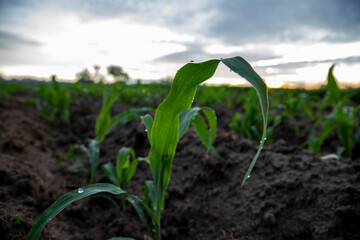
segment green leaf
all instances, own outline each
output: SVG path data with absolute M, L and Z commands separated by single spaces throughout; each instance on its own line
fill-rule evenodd
M 113 105 L 116 101 L 121 93 L 126 89 L 129 87 L 125 86 L 118 90 L 115 88 L 111 89 L 109 86 L 109 88 L 105 88 L 103 92 L 103 105 L 99 115 L 96 122 L 96 127 L 95 132 L 96 136 L 99 140 L 100 145 L 105 138 L 105 137 L 108 133 L 114 126 L 114 122 L 112 122 L 110 112 Z
M 131 148 L 128 148 L 124 147 L 119 150 L 116 163 L 116 174 L 120 188 L 124 188 L 125 184 L 131 179 L 134 174 L 136 170 L 139 159 L 136 159 L 134 150 Z M 130 164 L 130 156 L 132 156 L 132 161 Z
M 32 227 L 26 239 L 27 240 L 34 240 L 38 239 L 42 231 L 46 224 L 64 209 L 69 205 L 74 202 L 83 198 L 96 194 L 105 192 L 110 193 L 116 195 L 120 195 L 126 193 L 125 191 L 114 185 L 106 183 L 95 184 L 86 186 L 82 188 L 77 189 L 64 195 L 53 204 L 40 216 Z
M 137 159 L 133 159 L 133 160 L 128 168 L 127 168 L 124 181 L 125 181 L 126 184 L 131 178 L 132 178 L 135 173 L 139 160 Z
M 149 155 L 150 165 L 153 177 L 155 181 L 156 191 L 159 191 L 160 198 L 155 202 L 156 208 L 159 208 L 161 199 L 162 199 L 166 188 L 170 179 L 172 161 L 174 157 L 179 135 L 179 114 L 187 109 L 191 106 L 197 86 L 201 83 L 212 77 L 219 63 L 219 60 L 211 60 L 200 63 L 189 63 L 182 67 L 177 73 L 172 84 L 170 92 L 168 96 L 159 106 L 156 111 L 153 126 L 151 132 L 151 147 Z
M 263 127 L 262 140 L 260 141 L 260 145 L 257 152 L 250 165 L 248 169 L 242 182 L 242 186 L 246 182 L 259 156 L 264 144 L 266 137 L 266 131 L 268 119 L 268 90 L 266 85 L 264 81 L 244 59 L 240 57 L 235 57 L 231 58 L 223 59 L 221 61 L 233 71 L 239 75 L 247 80 L 256 89 L 260 102 L 261 110 L 263 117 Z
M 151 131 L 153 124 L 153 119 L 149 114 L 145 114 L 147 115 L 141 117 L 142 122 L 145 126 L 147 134 L 149 141 L 150 143 L 151 137 Z
M 100 147 L 98 139 L 92 139 L 88 141 L 90 142 L 89 143 L 88 147 L 86 147 L 83 145 L 80 146 L 81 149 L 88 155 L 90 163 L 90 179 L 89 183 L 91 184 L 93 181 L 95 177 L 96 172 L 98 168 L 98 162 Z
M 149 108 L 145 107 L 141 108 L 139 108 L 129 109 L 117 115 L 112 119 L 111 120 L 107 127 L 105 134 L 106 135 L 119 123 L 125 123 L 130 121 L 138 116 L 139 116 L 149 111 Z
M 209 135 L 210 135 L 205 122 L 201 115 L 198 114 L 194 119 L 193 118 L 192 124 L 199 137 L 206 147 L 209 149 L 209 148 L 211 144 L 210 142 L 211 140 Z
M 194 119 L 200 109 L 199 107 L 193 107 L 184 111 L 179 114 L 179 135 L 178 140 L 180 140 L 187 130 L 190 124 Z
M 205 115 L 207 119 L 209 124 L 210 134 L 210 145 L 214 141 L 216 132 L 217 124 L 217 120 L 215 112 L 211 108 L 207 107 L 203 107 L 202 110 Z
M 179 136 L 178 140 L 180 140 L 187 130 L 191 122 L 192 123 L 199 137 L 204 144 L 211 153 L 220 159 L 221 158 L 213 147 L 212 144 L 215 137 L 217 123 L 216 118 L 215 112 L 211 108 L 205 107 L 201 108 L 197 107 L 193 107 L 186 110 L 179 114 Z M 199 113 L 200 109 L 203 111 L 209 123 L 209 131 L 202 117 Z
M 104 174 L 114 185 L 119 186 L 119 182 L 117 176 L 116 171 L 112 163 L 109 163 L 102 165 L 102 170 Z
M 338 136 L 343 144 L 344 144 L 345 149 L 343 153 L 344 157 L 351 157 L 352 150 L 356 142 L 355 142 L 353 137 L 352 136 L 355 126 L 355 121 L 354 117 L 355 113 L 354 109 L 350 107 L 344 107 L 342 103 L 339 103 L 335 109 L 335 117 L 337 128 Z
M 142 209 L 140 204 L 138 203 L 142 201 L 142 200 L 134 196 L 128 196 L 130 197 L 126 197 L 126 199 L 134 208 L 138 215 L 140 219 L 143 223 L 149 232 L 151 232 L 151 230 L 147 222 L 147 220 Z
M 327 89 L 330 93 L 330 97 L 334 103 L 337 103 L 341 101 L 341 91 L 338 86 L 337 81 L 334 75 L 333 74 L 333 70 L 335 66 L 335 64 L 333 64 L 330 68 L 328 72 L 327 81 L 328 79 L 327 87 L 326 87 Z

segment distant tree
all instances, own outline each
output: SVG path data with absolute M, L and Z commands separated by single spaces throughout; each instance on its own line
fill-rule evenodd
M 99 74 L 99 71 L 101 67 L 98 65 L 94 65 L 93 68 L 94 66 L 95 73 L 93 77 L 93 80 L 98 83 L 104 83 L 105 79 L 104 74 L 103 76 L 100 72 Z
M 91 74 L 90 73 L 88 69 L 86 68 L 80 72 L 76 74 L 76 80 L 79 82 L 89 83 L 92 82 Z
M 129 77 L 128 73 L 124 71 L 122 67 L 114 65 L 111 65 L 107 67 L 108 74 L 113 76 L 114 80 L 115 81 L 119 81 L 126 82 L 129 78 Z

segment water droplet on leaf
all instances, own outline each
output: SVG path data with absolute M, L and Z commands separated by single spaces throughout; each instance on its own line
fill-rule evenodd
M 85 191 L 81 188 L 79 188 L 78 191 L 79 194 L 83 193 Z

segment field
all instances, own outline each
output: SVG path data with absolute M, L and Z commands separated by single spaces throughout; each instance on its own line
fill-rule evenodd
M 259 146 L 262 128 L 262 117 L 259 102 L 254 89 L 248 88 L 199 86 L 192 106 L 209 106 L 215 111 L 217 118 L 216 135 L 212 145 L 221 158 L 217 157 L 205 146 L 192 125 L 178 143 L 171 171 L 172 175 L 165 197 L 165 207 L 162 213 L 161 235 L 163 239 L 277 239 L 360 239 L 360 110 L 360 89 L 336 90 L 330 85 L 319 90 L 308 91 L 304 90 L 269 89 L 269 118 L 266 142 L 251 174 L 245 184 L 241 185 L 245 173 Z M 96 139 L 95 127 L 104 102 L 105 84 L 59 84 L 55 81 L 47 84 L 0 83 L 0 239 L 25 239 L 35 221 L 49 206 L 66 193 L 89 184 L 91 168 L 86 154 L 79 145 L 86 149 L 90 139 Z M 151 240 L 151 236 L 133 208 L 117 197 L 102 194 L 73 203 L 47 224 L 39 239 L 47 240 L 54 239 L 107 239 L 120 236 Z M 139 114 L 128 121 L 119 121 L 100 143 L 99 168 L 94 174 L 93 183 L 111 183 L 101 167 L 107 163 L 115 163 L 118 151 L 123 147 L 132 148 L 137 157 L 146 157 L 150 150 L 148 134 Z M 147 85 L 135 84 L 126 88 L 121 83 L 111 85 L 113 89 L 122 91 L 111 108 L 111 117 L 135 108 L 154 116 L 154 110 L 166 97 L 170 89 L 170 84 L 163 83 Z M 134 175 L 124 187 L 126 191 L 143 199 L 145 181 L 153 179 L 148 163 L 139 161 Z

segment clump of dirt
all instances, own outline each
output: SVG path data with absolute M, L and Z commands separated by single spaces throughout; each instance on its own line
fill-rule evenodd
M 276 129 L 281 133 L 286 132 L 290 134 L 279 134 L 274 138 L 274 142 L 266 144 L 248 181 L 241 187 L 242 178 L 258 147 L 258 142 L 242 138 L 238 133 L 230 131 L 226 123 L 233 114 L 233 110 L 222 106 L 217 106 L 219 126 L 214 146 L 224 159 L 220 160 L 206 153 L 206 149 L 191 128 L 179 143 L 173 165 L 171 181 L 167 192 L 162 224 L 164 240 L 180 239 L 360 239 L 360 164 L 359 159 L 320 158 L 324 154 L 314 154 L 302 148 L 291 136 L 292 132 L 285 130 L 290 126 L 288 121 L 283 124 L 284 129 Z M 64 161 L 56 165 L 57 159 L 66 153 L 71 144 L 86 144 L 88 139 L 93 137 L 96 118 L 101 108 L 101 98 L 79 97 L 71 106 L 71 126 L 57 126 L 40 117 L 35 107 L 26 103 L 24 98 L 29 97 L 29 92 L 23 92 L 0 99 L 0 233 L 2 239 L 24 239 L 35 221 L 43 211 L 65 193 L 88 184 L 88 175 L 75 172 L 84 165 L 79 159 L 73 159 L 68 163 Z M 149 235 L 133 209 L 124 210 L 115 208 L 106 198 L 92 198 L 79 201 L 69 206 L 46 226 L 40 238 L 44 240 L 67 239 L 106 239 L 117 236 L 123 236 L 141 239 Z M 138 118 L 128 123 L 118 125 L 108 136 L 101 147 L 100 164 L 114 162 L 118 150 L 123 146 L 134 148 L 138 156 L 146 156 L 149 150 L 149 145 L 144 127 Z M 128 192 L 142 196 L 144 182 L 152 179 L 148 164 L 143 163 L 138 166 L 136 174 L 126 187 Z M 115 104 L 113 114 L 118 113 L 132 106 Z M 108 182 L 99 169 L 95 182 Z M 15 218 L 18 213 L 22 220 L 19 224 Z M 304 123 L 296 122 L 300 127 Z

